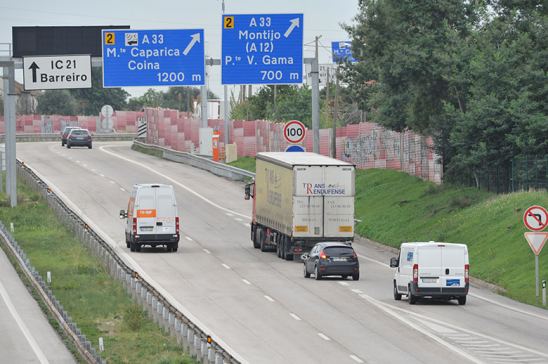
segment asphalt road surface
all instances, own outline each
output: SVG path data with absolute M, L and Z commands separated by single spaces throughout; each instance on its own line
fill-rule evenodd
M 75 363 L 74 359 L 58 335 L 53 329 L 45 316 L 36 302 L 26 289 L 4 252 L 0 248 L 0 363 L 64 363 Z
M 548 312 L 512 301 L 484 289 L 473 287 L 466 306 L 458 306 L 456 302 L 426 302 L 411 307 L 405 299 L 396 303 L 392 296 L 392 270 L 386 265 L 393 254 L 375 245 L 361 242 L 353 244 L 360 257 L 361 269 L 360 282 L 335 278 L 318 281 L 303 278 L 302 263 L 282 261 L 272 253 L 262 253 L 251 245 L 249 229 L 252 202 L 243 200 L 243 184 L 217 177 L 207 172 L 132 151 L 128 142 L 94 143 L 94 149 L 81 148 L 65 149 L 58 143 L 18 143 L 18 157 L 34 169 L 71 204 L 77 207 L 91 223 L 109 237 L 119 254 L 175 301 L 180 308 L 192 313 L 196 320 L 248 363 L 415 363 L 510 362 L 535 363 L 548 362 Z M 124 221 L 119 219 L 118 211 L 126 208 L 132 184 L 152 182 L 174 184 L 181 218 L 182 236 L 178 253 L 168 253 L 155 248 L 133 253 L 124 245 Z

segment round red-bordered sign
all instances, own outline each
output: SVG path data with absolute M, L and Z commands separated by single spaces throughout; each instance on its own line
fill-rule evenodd
M 304 139 L 306 134 L 306 130 L 305 126 L 302 122 L 295 120 L 291 120 L 285 124 L 283 129 L 283 133 L 285 140 L 289 143 L 300 143 Z
M 525 225 L 529 230 L 536 231 L 541 231 L 545 229 L 548 224 L 548 212 L 543 206 L 533 205 L 526 210 L 523 216 L 523 220 Z

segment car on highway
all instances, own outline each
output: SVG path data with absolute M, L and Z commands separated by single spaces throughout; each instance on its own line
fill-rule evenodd
M 80 129 L 80 127 L 76 126 L 68 126 L 64 128 L 64 129 L 61 133 L 61 146 L 64 147 L 67 141 L 68 136 L 71 130 L 76 129 Z
M 312 273 L 317 281 L 327 276 L 340 276 L 344 279 L 351 276 L 353 280 L 359 280 L 360 270 L 358 256 L 350 244 L 338 242 L 320 242 L 313 247 L 310 252 L 301 255 L 304 267 L 304 277 L 309 278 Z
M 92 149 L 92 137 L 90 133 L 87 129 L 73 129 L 69 132 L 66 143 L 66 147 L 69 149 L 74 146 L 86 146 L 90 149 Z
M 120 211 L 120 219 L 127 218 L 125 230 L 126 244 L 130 251 L 141 251 L 142 246 L 165 246 L 168 251 L 177 252 L 180 238 L 180 225 L 176 200 L 173 186 L 164 184 L 135 184 L 133 188 L 129 199 L 127 211 L 123 210 Z
M 425 242 L 401 243 L 399 257 L 390 258 L 390 267 L 396 268 L 393 281 L 394 300 L 401 300 L 402 295 L 407 295 L 409 304 L 415 304 L 419 298 L 449 299 L 457 299 L 460 306 L 466 304 L 466 300 L 469 289 L 469 262 L 467 246 L 463 244 L 432 242 Z

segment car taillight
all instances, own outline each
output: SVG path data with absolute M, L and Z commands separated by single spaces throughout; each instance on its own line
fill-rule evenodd
M 136 235 L 137 233 L 137 218 L 133 218 L 132 222 L 133 222 L 132 226 L 133 234 Z
M 355 251 L 352 252 L 352 256 L 356 261 L 358 258 L 358 257 Z
M 464 274 L 465 284 L 469 284 L 469 264 L 465 264 L 464 269 Z
M 175 219 L 175 226 L 176 234 L 179 234 L 180 228 L 179 220 L 180 222 L 178 215 Z
M 324 251 L 322 250 L 320 253 L 319 257 L 321 258 L 319 259 L 322 259 L 326 260 L 328 258 Z
M 413 282 L 417 284 L 418 282 L 418 264 L 414 264 L 413 267 Z

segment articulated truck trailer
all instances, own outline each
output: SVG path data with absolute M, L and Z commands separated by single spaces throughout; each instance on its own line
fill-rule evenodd
M 279 258 L 293 260 L 295 254 L 300 254 L 309 250 L 315 243 L 323 241 L 353 242 L 354 231 L 355 168 L 352 164 L 314 153 L 300 152 L 266 152 L 257 154 L 255 179 L 253 183 L 246 185 L 246 199 L 253 198 L 253 207 L 251 227 L 251 238 L 254 247 L 262 251 L 275 250 Z

